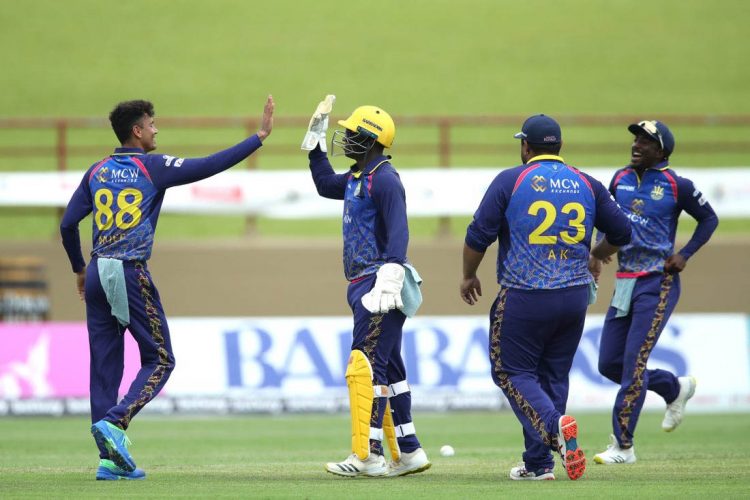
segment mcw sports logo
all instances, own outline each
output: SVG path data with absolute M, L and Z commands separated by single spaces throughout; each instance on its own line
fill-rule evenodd
M 546 180 L 542 175 L 537 175 L 532 177 L 531 184 L 532 189 L 537 192 L 544 192 L 546 189 Z

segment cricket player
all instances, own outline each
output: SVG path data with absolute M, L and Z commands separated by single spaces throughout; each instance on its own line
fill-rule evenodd
M 498 239 L 497 278 L 500 288 L 490 311 L 489 352 L 493 380 L 502 390 L 522 425 L 525 444 L 522 464 L 509 470 L 512 480 L 555 480 L 552 450 L 560 452 L 569 479 L 576 480 L 583 475 L 587 461 L 578 440 L 578 425 L 574 417 L 566 414 L 570 369 L 582 334 L 586 310 L 593 293 L 593 279 L 587 268 L 593 227 L 605 232 L 612 250 L 599 245 L 592 252 L 600 258 L 605 258 L 630 240 L 630 223 L 601 183 L 588 175 L 566 164 L 559 154 L 562 145 L 561 128 L 555 120 L 545 115 L 536 115 L 527 119 L 515 137 L 521 140 L 521 157 L 523 165 L 502 171 L 491 183 L 467 229 L 463 255 L 463 280 L 459 289 L 462 299 L 471 306 L 481 297 L 481 283 L 475 274 L 487 248 Z
M 332 154 L 336 155 L 336 147 L 355 162 L 346 173 L 336 175 L 327 157 L 325 137 L 328 117 L 335 97 L 331 95 L 321 102 L 311 120 L 302 148 L 309 151 L 309 165 L 318 193 L 325 198 L 343 200 L 344 274 L 349 283 L 347 296 L 354 318 L 353 339 L 346 374 L 352 417 L 352 454 L 342 462 L 325 464 L 327 472 L 343 476 L 399 476 L 426 471 L 431 465 L 417 437 L 411 414 L 411 396 L 404 364 L 401 356 L 402 328 L 407 316 L 413 316 L 421 300 L 419 276 L 407 260 L 408 232 L 405 191 L 398 174 L 383 149 L 390 148 L 395 137 L 395 124 L 388 113 L 376 106 L 360 106 L 345 120 L 337 122 L 345 129 L 335 131 L 332 141 Z M 392 460 L 387 464 L 383 454 L 383 435 L 388 439 Z
M 695 393 L 696 379 L 689 376 L 679 377 L 666 370 L 646 368 L 649 356 L 677 303 L 680 293 L 679 273 L 683 271 L 689 258 L 708 241 L 718 224 L 717 216 L 702 194 L 689 179 L 679 177 L 668 165 L 675 146 L 674 136 L 663 122 L 652 120 L 629 125 L 628 130 L 634 135 L 630 165 L 616 172 L 608 188 L 633 224 L 633 236 L 630 244 L 619 249 L 615 292 L 603 326 L 600 348 L 599 372 L 620 386 L 614 405 L 612 417 L 613 433 L 608 449 L 594 457 L 595 462 L 602 464 L 628 464 L 636 461 L 633 443 L 634 432 L 648 389 L 662 396 L 668 405 L 661 429 L 670 432 L 681 423 L 686 403 Z M 675 235 L 679 216 L 683 209 L 698 222 L 691 239 L 680 251 L 674 252 Z M 592 254 L 590 261 L 591 272 L 598 278 L 603 261 Z
M 96 476 L 96 480 L 145 479 L 145 472 L 137 467 L 128 450 L 129 440 L 125 432 L 136 414 L 159 393 L 175 367 L 168 326 L 159 295 L 148 269 L 157 222 L 166 189 L 206 178 L 232 167 L 261 147 L 262 141 L 270 135 L 273 124 L 274 101 L 270 94 L 266 101 L 260 131 L 236 145 L 204 158 L 189 159 L 149 153 L 155 149 L 157 130 L 152 102 L 140 100 L 120 102 L 109 115 L 112 127 L 121 144 L 113 153 L 90 167 L 69 202 L 60 227 L 63 244 L 76 276 L 78 294 L 85 302 L 90 351 L 90 399 L 92 423 L 91 430 L 100 454 L 100 462 Z M 122 381 L 124 357 L 124 333 L 127 329 L 139 345 L 141 367 L 123 399 L 118 402 L 118 390 Z M 78 226 L 80 221 L 93 211 L 93 231 L 91 259 L 87 266 L 82 254 Z

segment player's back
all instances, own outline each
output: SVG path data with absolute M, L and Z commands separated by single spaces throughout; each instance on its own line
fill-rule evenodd
M 504 286 L 526 289 L 553 289 L 587 284 L 592 280 L 587 267 L 590 244 L 596 212 L 596 201 L 592 186 L 587 178 L 582 173 L 560 161 L 534 161 L 523 169 L 516 179 L 505 214 L 509 232 L 500 280 Z
M 123 260 L 146 260 L 150 257 L 157 217 L 165 193 L 155 187 L 148 171 L 139 156 L 145 160 L 145 155 L 115 154 L 101 161 L 90 170 L 88 182 L 92 197 L 93 221 L 93 246 L 92 255 Z

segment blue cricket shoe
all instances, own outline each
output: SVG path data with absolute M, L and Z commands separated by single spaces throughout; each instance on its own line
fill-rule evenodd
M 128 447 L 131 443 L 124 430 L 105 420 L 101 420 L 92 425 L 91 432 L 96 442 L 100 447 L 104 447 L 108 451 L 111 461 L 126 472 L 132 472 L 136 470 L 136 465 L 129 453 Z
M 116 465 L 113 461 L 106 459 L 101 459 L 99 465 L 96 475 L 96 480 L 144 480 L 146 476 L 145 472 L 141 469 L 135 469 L 134 471 L 128 472 Z

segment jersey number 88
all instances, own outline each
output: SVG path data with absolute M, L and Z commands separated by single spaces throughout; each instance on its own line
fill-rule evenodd
M 105 188 L 98 189 L 94 196 L 95 209 L 94 218 L 95 222 L 99 230 L 106 230 L 111 228 L 114 223 L 118 229 L 129 229 L 139 224 L 142 215 L 139 206 L 143 199 L 142 192 L 134 188 L 127 188 L 122 190 L 118 193 L 116 203 L 118 209 L 115 214 L 113 211 L 113 202 L 114 196 L 112 190 Z

